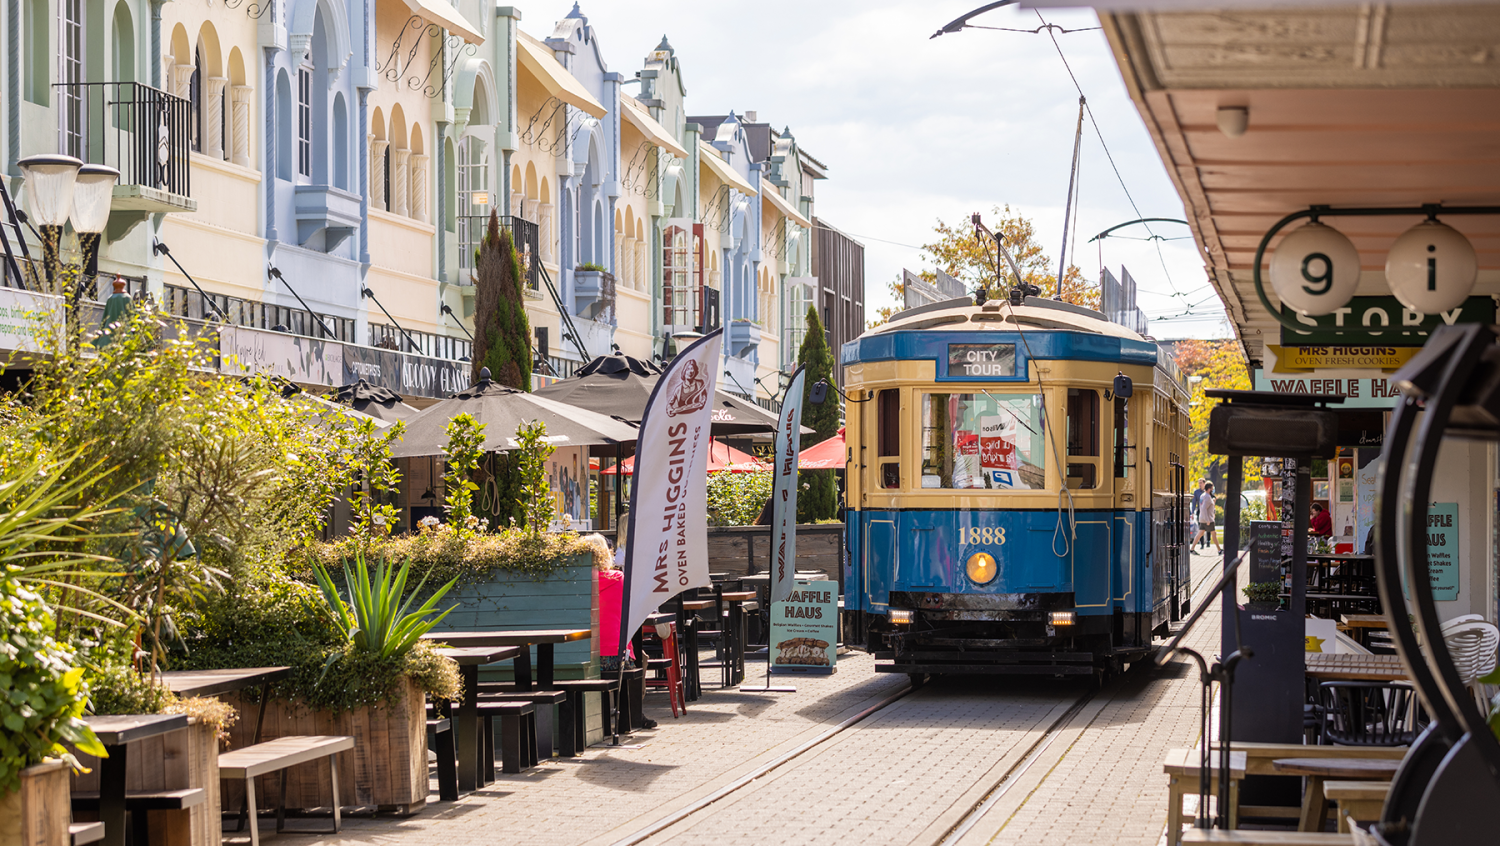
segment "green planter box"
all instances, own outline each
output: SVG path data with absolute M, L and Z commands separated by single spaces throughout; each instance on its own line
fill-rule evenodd
M 441 606 L 456 605 L 434 631 L 487 631 L 543 629 L 589 629 L 593 636 L 588 640 L 555 645 L 555 661 L 558 679 L 595 678 L 599 676 L 598 638 L 599 628 L 599 600 L 595 573 L 590 555 L 577 555 L 570 564 L 541 579 L 515 575 L 496 569 L 487 581 L 462 583 L 442 599 Z M 511 671 L 508 663 L 500 667 L 480 670 L 483 680 L 509 680 Z M 536 659 L 533 646 L 533 668 Z

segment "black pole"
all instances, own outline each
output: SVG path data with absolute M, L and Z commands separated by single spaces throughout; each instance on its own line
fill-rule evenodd
M 409 332 L 402 327 L 376 297 L 371 289 L 366 286 L 362 287 L 362 295 L 374 301 L 380 309 L 405 338 L 409 344 L 417 354 L 422 354 L 421 346 L 412 337 Z
M 211 306 L 215 313 L 225 322 L 229 322 L 229 317 L 226 311 L 204 291 L 192 276 L 182 266 L 171 253 L 167 245 L 159 241 L 155 241 L 152 248 L 153 252 L 159 254 L 167 256 L 182 274 L 198 292 L 205 304 Z
M 1236 650 L 1223 660 L 1223 676 L 1220 682 L 1221 692 L 1219 786 L 1216 823 L 1221 829 L 1227 829 L 1230 791 L 1230 747 L 1232 712 L 1233 665 L 1239 652 L 1241 642 L 1239 611 L 1236 600 L 1237 590 L 1226 590 L 1224 598 L 1225 614 L 1233 616 Z M 1243 468 L 1243 458 L 1237 454 L 1228 457 L 1225 515 L 1225 533 L 1223 541 L 1224 563 L 1238 559 L 1239 533 Z
M 337 340 L 336 335 L 327 326 L 319 315 L 310 308 L 300 295 L 281 274 L 279 269 L 272 267 L 270 271 L 270 275 L 280 280 L 293 295 L 318 325 L 328 338 Z

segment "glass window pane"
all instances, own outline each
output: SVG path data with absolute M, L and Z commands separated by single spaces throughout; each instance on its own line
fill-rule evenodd
M 1042 415 L 1042 397 L 1038 394 L 946 394 L 924 394 L 922 406 L 923 445 L 921 487 L 926 488 L 1018 490 L 1042 489 L 1045 484 L 1045 430 Z

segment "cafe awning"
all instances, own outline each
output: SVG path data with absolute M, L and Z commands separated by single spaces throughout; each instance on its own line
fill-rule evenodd
M 762 189 L 761 193 L 764 201 L 772 205 L 786 217 L 799 225 L 809 229 L 813 229 L 813 224 L 799 213 L 795 208 L 780 195 L 776 187 L 762 177 Z
M 603 118 L 607 113 L 607 109 L 585 89 L 583 85 L 558 62 L 550 48 L 523 32 L 517 31 L 518 60 L 543 86 L 550 94 L 596 118 Z
M 700 141 L 700 158 L 703 164 L 716 178 L 748 196 L 753 196 L 757 194 L 755 187 L 730 167 L 720 156 L 718 150 L 709 144 Z
M 413 13 L 425 20 L 461 37 L 466 41 L 477 46 L 483 44 L 485 38 L 458 12 L 454 6 L 444 0 L 403 0 Z
M 651 116 L 643 105 L 633 97 L 627 94 L 621 94 L 622 112 L 626 119 L 646 137 L 647 141 L 665 150 L 678 158 L 688 158 L 688 152 L 672 138 L 671 133 Z

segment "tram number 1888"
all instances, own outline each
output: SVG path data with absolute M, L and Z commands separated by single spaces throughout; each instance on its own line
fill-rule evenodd
M 976 526 L 971 526 L 966 529 L 963 539 L 965 543 L 976 545 L 1004 545 L 1007 541 L 1004 527 Z

